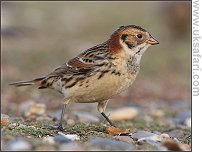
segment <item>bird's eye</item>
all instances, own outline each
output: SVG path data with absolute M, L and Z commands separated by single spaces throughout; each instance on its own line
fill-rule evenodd
M 137 34 L 136 37 L 140 39 L 143 37 L 142 34 Z

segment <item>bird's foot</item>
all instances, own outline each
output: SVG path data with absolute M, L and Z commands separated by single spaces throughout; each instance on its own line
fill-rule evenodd
M 63 129 L 62 125 L 58 125 L 57 130 L 62 131 L 64 131 L 64 127 Z
M 53 126 L 51 125 L 52 126 L 47 126 L 44 128 L 52 130 L 64 131 L 64 127 L 63 129 L 62 125 Z

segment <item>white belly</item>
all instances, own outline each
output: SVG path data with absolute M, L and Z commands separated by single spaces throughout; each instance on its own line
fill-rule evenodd
M 68 97 L 72 97 L 75 103 L 76 102 L 99 102 L 110 99 L 111 98 L 115 95 L 116 95 L 125 90 L 134 82 L 136 76 L 134 75 L 129 75 L 125 74 L 120 76 L 116 75 L 112 75 L 111 73 L 106 73 L 102 78 L 98 79 L 99 75 L 100 74 L 98 74 L 86 79 L 85 81 L 90 81 L 87 83 L 84 82 L 82 86 L 76 85 L 69 89 L 63 91 L 67 91 L 66 95 L 68 95 Z

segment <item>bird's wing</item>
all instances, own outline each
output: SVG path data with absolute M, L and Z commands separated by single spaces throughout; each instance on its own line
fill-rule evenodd
M 40 83 L 39 84 L 40 88 L 47 88 L 52 86 L 54 82 L 55 82 L 59 79 L 63 80 L 67 82 L 68 82 L 76 78 L 81 79 L 85 76 L 92 74 L 94 72 L 99 72 L 100 67 L 108 68 L 107 67 L 108 65 L 111 66 L 111 61 L 113 58 L 109 54 L 107 51 L 106 47 L 102 45 L 98 45 L 98 46 L 93 47 L 85 51 L 76 57 L 72 59 L 71 59 L 55 69 L 50 73 L 46 76 L 45 76 L 43 80 L 40 79 Z
M 14 83 L 13 85 L 19 86 L 35 84 L 35 85 L 39 86 L 39 89 L 48 88 L 56 88 L 54 84 L 57 84 L 58 80 L 62 80 L 58 82 L 60 83 L 64 82 L 68 85 L 66 86 L 71 86 L 80 80 L 81 80 L 88 76 L 96 74 L 96 72 L 108 71 L 109 67 L 110 67 L 114 66 L 112 62 L 113 59 L 115 59 L 109 52 L 108 45 L 105 43 L 98 45 L 91 48 L 85 51 L 76 57 L 72 59 L 71 59 L 55 69 L 47 75 L 33 80 Z M 59 84 L 58 89 L 59 90 L 63 84 Z M 74 81 L 73 83 L 71 82 Z
M 48 76 L 56 76 L 71 75 L 75 75 L 86 74 L 93 71 L 94 70 L 106 63 L 110 62 L 103 51 L 103 53 L 100 53 L 100 51 L 93 50 L 95 51 L 86 51 L 82 53 L 76 57 L 72 59 L 71 59 L 62 65 L 53 70 Z

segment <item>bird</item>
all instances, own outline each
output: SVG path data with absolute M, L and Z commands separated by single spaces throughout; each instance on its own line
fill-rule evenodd
M 140 68 L 140 63 L 143 53 L 147 50 L 149 46 L 159 44 L 159 43 L 151 34 L 141 27 L 136 25 L 127 25 L 118 27 L 110 36 L 109 39 L 101 43 L 90 48 L 85 50 L 75 57 L 67 61 L 60 66 L 54 69 L 49 74 L 31 80 L 25 81 L 20 81 L 9 84 L 17 87 L 30 85 L 34 85 L 38 87 L 38 89 L 44 89 L 46 88 L 53 89 L 63 94 L 64 98 L 62 106 L 62 110 L 58 126 L 57 127 L 58 130 L 64 130 L 63 125 L 63 119 L 67 105 L 72 102 L 81 103 L 98 103 L 97 109 L 101 114 L 107 121 L 111 126 L 115 126 L 105 113 L 105 111 L 108 101 L 115 96 L 128 89 L 132 85 L 136 78 L 139 72 Z

